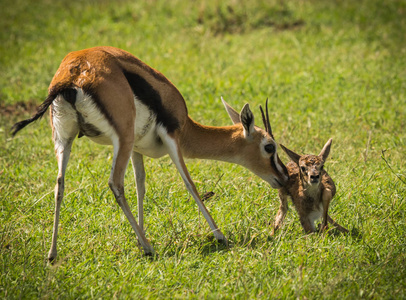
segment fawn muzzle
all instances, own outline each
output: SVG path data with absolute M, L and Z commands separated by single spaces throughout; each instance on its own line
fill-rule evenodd
M 320 175 L 318 174 L 316 175 L 310 175 L 310 183 L 313 184 L 317 184 L 319 181 Z

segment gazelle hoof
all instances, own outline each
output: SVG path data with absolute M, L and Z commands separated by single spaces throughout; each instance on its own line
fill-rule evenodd
M 155 254 L 154 248 L 152 247 L 148 248 L 149 249 L 145 248 L 144 249 L 144 255 L 146 256 L 153 257 Z
M 220 232 L 220 234 L 215 234 L 215 237 L 219 243 L 224 245 L 227 246 L 228 246 L 228 241 L 226 237 Z
M 54 264 L 56 260 L 57 255 L 57 251 L 54 250 L 54 251 L 51 249 L 48 254 L 48 261 L 50 264 Z
M 49 256 L 48 259 L 48 263 L 52 264 L 53 265 L 56 261 L 56 256 Z
M 228 246 L 228 240 L 226 238 L 218 240 L 218 242 L 226 246 Z

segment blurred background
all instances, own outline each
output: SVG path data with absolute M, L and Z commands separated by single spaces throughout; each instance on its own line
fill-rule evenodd
M 406 2 L 402 0 L 307 0 L 214 0 L 210 1 L 154 0 L 145 1 L 69 0 L 0 0 L 0 270 L 0 296 L 12 298 L 138 298 L 199 298 L 358 299 L 405 298 L 406 155 Z M 75 141 L 67 174 L 67 185 L 61 218 L 59 253 L 60 259 L 56 267 L 44 265 L 51 235 L 56 164 L 49 124 L 43 120 L 29 126 L 12 140 L 9 133 L 11 125 L 35 112 L 35 108 L 46 98 L 48 86 L 64 56 L 69 52 L 101 45 L 115 46 L 130 52 L 171 80 L 183 95 L 192 118 L 206 125 L 227 125 L 231 123 L 220 101 L 221 96 L 239 111 L 248 101 L 256 118 L 256 124 L 262 127 L 258 108 L 269 97 L 271 122 L 276 140 L 299 153 L 316 153 L 331 136 L 334 144 L 326 167 L 339 189 L 330 209 L 332 217 L 352 232 L 347 236 L 304 236 L 296 214 L 290 209 L 280 236 L 270 238 L 270 225 L 279 207 L 277 192 L 244 168 L 224 163 L 196 160 L 186 162 L 200 193 L 214 191 L 215 195 L 206 205 L 234 248 L 220 249 L 210 240 L 211 234 L 194 204 L 190 200 L 179 176 L 168 158 L 146 159 L 147 191 L 145 204 L 147 235 L 160 256 L 153 262 L 142 258 L 132 231 L 115 202 L 107 184 L 112 159 L 111 148 L 93 144 L 84 138 Z M 136 192 L 132 173 L 127 171 L 126 188 L 132 210 L 136 212 Z M 281 159 L 286 163 L 289 159 L 282 152 Z

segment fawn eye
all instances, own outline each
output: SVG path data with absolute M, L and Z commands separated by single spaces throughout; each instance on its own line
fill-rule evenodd
M 306 172 L 306 168 L 302 166 L 301 169 L 301 171 L 305 173 Z
M 275 146 L 272 144 L 268 144 L 264 146 L 265 151 L 268 153 L 274 153 L 275 151 Z

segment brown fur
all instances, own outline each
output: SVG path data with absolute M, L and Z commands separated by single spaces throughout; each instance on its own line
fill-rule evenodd
M 101 104 L 106 112 L 108 112 L 108 117 L 112 122 L 118 134 L 125 136 L 131 136 L 131 132 L 136 114 L 134 104 L 134 95 L 123 74 L 123 71 L 133 72 L 141 76 L 152 86 L 158 91 L 162 99 L 164 108 L 170 112 L 181 124 L 185 123 L 187 116 L 187 108 L 182 96 L 173 84 L 162 74 L 158 71 L 150 67 L 126 51 L 112 47 L 97 47 L 69 53 L 63 60 L 51 82 L 49 92 L 59 86 L 71 87 L 73 86 L 88 90 L 88 89 L 96 91 L 100 98 Z
M 299 155 L 281 145 L 284 150 L 292 160 L 286 165 L 289 175 L 288 184 L 279 190 L 279 195 L 281 204 L 274 223 L 274 232 L 279 229 L 287 212 L 288 207 L 287 198 L 290 197 L 297 212 L 303 229 L 308 233 L 317 231 L 314 224 L 317 215 L 321 215 L 323 220 L 320 229 L 322 232 L 328 228 L 327 222 L 329 222 L 342 232 L 348 232 L 348 230 L 336 223 L 328 214 L 329 205 L 336 192 L 336 188 L 332 179 L 324 169 L 323 167 L 329 153 L 332 140 L 330 139 L 318 156 L 314 155 Z
M 227 239 L 218 228 L 201 199 L 186 167 L 183 157 L 215 159 L 239 164 L 246 167 L 269 183 L 275 188 L 279 188 L 286 183 L 288 176 L 285 166 L 280 162 L 270 128 L 266 131 L 254 126 L 254 117 L 247 103 L 239 114 L 223 101 L 224 105 L 234 124 L 230 126 L 218 127 L 205 126 L 194 121 L 189 117 L 185 101 L 175 86 L 162 74 L 144 63 L 126 51 L 111 47 L 96 47 L 70 53 L 64 58 L 49 87 L 49 95 L 32 118 L 16 123 L 13 127 L 13 135 L 23 128 L 41 117 L 49 107 L 56 155 L 58 160 L 58 174 L 55 192 L 55 214 L 51 247 L 48 256 L 49 261 L 54 261 L 57 255 L 57 241 L 60 210 L 64 191 L 64 178 L 74 137 L 84 135 L 101 144 L 113 144 L 113 163 L 108 183 L 118 204 L 125 214 L 146 254 L 153 254 L 154 250 L 146 238 L 143 227 L 143 202 L 145 191 L 145 174 L 143 156 L 160 157 L 167 154 L 171 157 L 187 188 L 203 214 L 217 240 L 227 243 Z M 138 225 L 131 211 L 124 193 L 124 175 L 131 157 L 137 186 L 138 210 Z
M 202 125 L 192 120 L 188 115 L 186 104 L 182 96 L 175 86 L 161 73 L 146 64 L 126 51 L 112 47 L 96 47 L 70 53 L 65 57 L 50 84 L 49 92 L 59 86 L 73 86 L 85 89 L 96 90 L 100 98 L 100 104 L 121 139 L 131 143 L 133 139 L 133 126 L 136 115 L 134 104 L 134 95 L 123 75 L 123 70 L 135 73 L 143 77 L 160 94 L 164 109 L 177 119 L 180 125 L 178 132 L 180 146 L 185 157 L 196 158 L 203 158 L 227 161 L 242 165 L 262 177 L 270 173 L 274 176 L 279 178 L 282 184 L 284 175 L 270 165 L 268 157 L 258 155 L 258 145 L 262 138 L 267 138 L 271 144 L 274 139 L 266 132 L 257 126 L 253 138 L 245 139 L 241 122 L 231 126 L 216 127 Z M 283 166 L 278 156 L 277 159 L 278 163 Z M 52 109 L 50 111 L 52 124 Z

